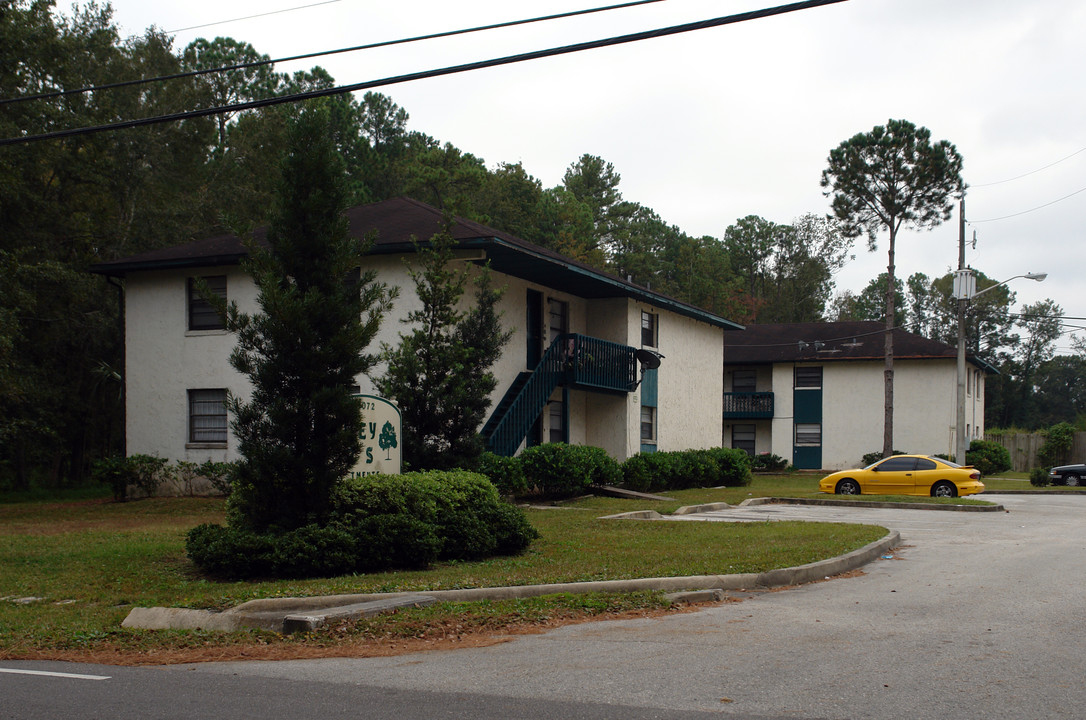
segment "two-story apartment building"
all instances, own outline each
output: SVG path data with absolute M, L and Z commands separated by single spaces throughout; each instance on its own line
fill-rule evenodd
M 880 321 L 751 325 L 739 332 L 727 333 L 725 341 L 724 446 L 743 448 L 752 454 L 767 452 L 782 456 L 801 469 L 841 469 L 858 466 L 863 455 L 882 450 L 884 419 L 884 326 Z M 953 454 L 956 442 L 957 362 L 956 348 L 895 328 L 894 332 L 894 447 L 904 452 Z M 966 426 L 962 429 L 970 439 L 984 437 L 984 375 L 995 370 L 978 359 L 968 358 L 966 378 Z
M 496 453 L 512 454 L 525 445 L 549 440 L 600 446 L 619 461 L 642 450 L 675 450 L 718 445 L 722 434 L 723 353 L 725 332 L 741 328 L 724 318 L 608 274 L 524 240 L 468 220 L 456 219 L 448 230 L 457 241 L 457 261 L 473 266 L 489 263 L 495 287 L 506 289 L 501 304 L 503 323 L 514 335 L 493 370 L 499 383 L 492 397 L 492 415 L 481 430 Z M 151 454 L 176 460 L 229 460 L 238 457 L 223 402 L 228 391 L 246 397 L 249 382 L 227 362 L 236 341 L 194 287 L 196 277 L 249 313 L 256 311 L 257 288 L 239 264 L 247 251 L 238 237 L 225 235 L 103 263 L 94 272 L 124 279 L 126 430 L 127 452 Z M 406 269 L 415 251 L 414 240 L 425 242 L 443 228 L 442 212 L 421 202 L 403 198 L 352 208 L 347 214 L 352 235 L 373 234 L 375 245 L 359 264 L 377 270 L 380 280 L 401 290 L 371 349 L 383 342 L 395 345 L 406 328 L 400 321 L 421 304 Z M 375 393 L 370 377 L 359 376 L 357 391 Z

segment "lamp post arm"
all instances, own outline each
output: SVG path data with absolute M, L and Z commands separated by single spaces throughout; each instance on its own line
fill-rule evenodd
M 1026 278 L 1040 282 L 1044 280 L 1047 276 L 1047 273 L 1024 273 L 1026 274 L 1017 275 L 996 284 L 990 286 L 972 295 L 968 299 L 972 300 L 987 292 L 996 288 L 1007 284 L 1012 280 L 1020 278 Z

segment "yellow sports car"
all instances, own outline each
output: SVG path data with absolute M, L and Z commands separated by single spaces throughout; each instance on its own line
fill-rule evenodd
M 951 461 L 924 455 L 896 455 L 878 461 L 862 469 L 844 470 L 828 475 L 820 481 L 819 489 L 823 492 L 848 495 L 869 494 L 930 496 L 935 497 L 953 497 L 981 493 L 985 486 L 980 480 L 980 473 L 973 466 L 961 466 Z

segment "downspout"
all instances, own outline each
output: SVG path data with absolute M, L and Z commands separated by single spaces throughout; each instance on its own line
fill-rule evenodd
M 117 327 L 120 351 L 121 412 L 121 433 L 122 457 L 127 457 L 127 395 L 126 390 L 127 384 L 126 361 L 125 314 L 125 305 L 124 284 L 107 275 L 107 282 L 117 288 L 118 304 L 118 323 Z

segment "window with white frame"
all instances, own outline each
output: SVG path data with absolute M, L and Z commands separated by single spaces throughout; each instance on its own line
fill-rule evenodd
M 227 414 L 226 405 L 227 391 L 223 389 L 196 389 L 188 391 L 188 442 L 192 444 L 202 444 L 225 445 L 227 441 Z
M 657 407 L 641 406 L 640 421 L 640 437 L 643 442 L 651 442 L 656 440 Z
M 225 329 L 225 324 L 223 320 L 208 300 L 203 297 L 199 291 L 196 278 L 189 278 L 187 284 L 188 330 L 192 331 Z M 227 296 L 227 278 L 224 274 L 220 276 L 209 276 L 200 278 L 211 293 L 217 295 L 225 300 Z

